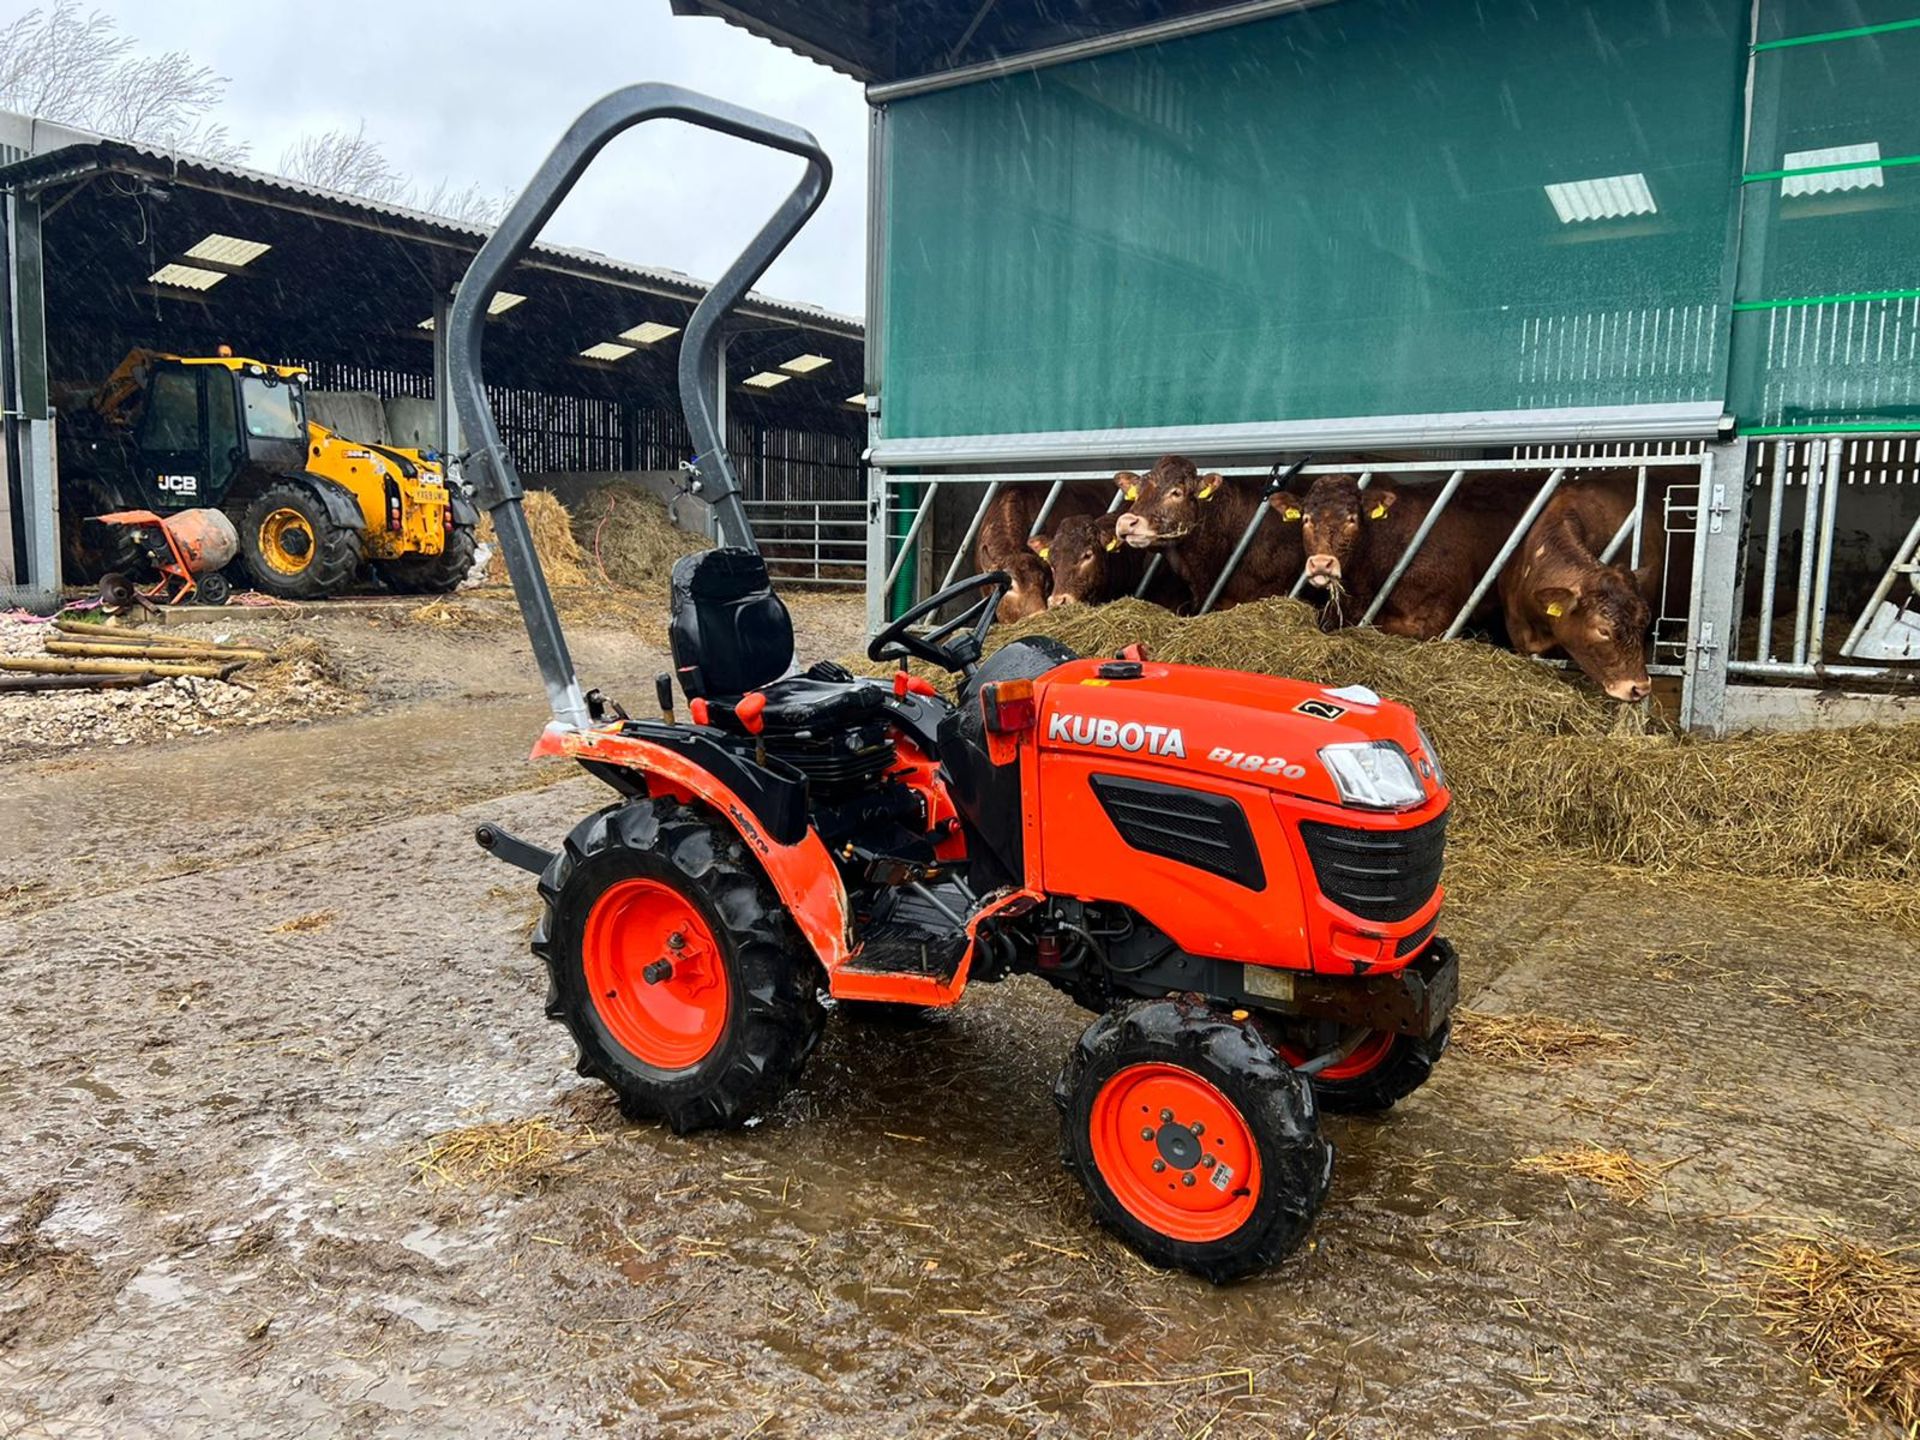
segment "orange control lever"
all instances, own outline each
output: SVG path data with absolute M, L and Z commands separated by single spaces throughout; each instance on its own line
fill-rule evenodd
M 931 697 L 937 695 L 937 689 L 933 683 L 923 678 L 915 676 L 904 670 L 899 670 L 894 673 L 893 689 L 896 696 L 904 698 L 908 693 Z
M 754 691 L 746 694 L 735 704 L 734 713 L 748 734 L 759 735 L 764 728 L 763 714 L 767 704 L 767 699 L 763 692 Z

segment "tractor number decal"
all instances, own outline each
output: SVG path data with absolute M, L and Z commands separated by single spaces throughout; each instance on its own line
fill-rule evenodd
M 1057 712 L 1049 719 L 1048 740 L 1135 752 L 1144 751 L 1155 756 L 1186 758 L 1186 750 L 1180 728 L 1119 721 L 1108 717 L 1091 717 Z
M 198 476 L 178 474 L 163 474 L 156 477 L 155 484 L 161 490 L 182 497 L 197 496 L 199 489 Z
M 1289 762 L 1283 757 L 1270 757 L 1231 750 L 1227 747 L 1216 747 L 1209 752 L 1207 758 L 1228 768 L 1280 776 L 1290 779 L 1301 779 L 1307 774 L 1304 766 Z
M 1294 706 L 1295 713 L 1331 722 L 1337 720 L 1347 712 L 1345 707 L 1329 701 L 1314 699 L 1307 699 Z

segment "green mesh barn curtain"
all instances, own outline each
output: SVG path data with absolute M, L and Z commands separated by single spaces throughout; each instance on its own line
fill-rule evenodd
M 1345 0 L 1144 49 L 894 102 L 888 120 L 883 429 L 889 438 L 1712 400 L 1724 393 L 1731 212 L 1737 197 L 1749 7 L 1744 0 Z
M 1920 0 L 1765 0 L 1755 50 L 1752 137 L 1745 177 L 1732 387 L 1732 407 L 1748 429 L 1920 428 L 1920 91 Z

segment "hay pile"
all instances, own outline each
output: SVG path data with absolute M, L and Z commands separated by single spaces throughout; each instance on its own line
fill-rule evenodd
M 1633 1046 L 1634 1038 L 1626 1033 L 1592 1029 L 1544 1015 L 1491 1013 L 1462 1008 L 1453 1011 L 1452 1047 L 1457 1051 L 1498 1064 L 1541 1069 L 1588 1051 L 1614 1051 Z
M 1836 1386 L 1850 1411 L 1865 1403 L 1886 1410 L 1906 1435 L 1920 1434 L 1920 1268 L 1912 1246 L 1882 1252 L 1850 1241 L 1801 1237 L 1769 1237 L 1752 1242 L 1752 1289 L 1757 1311 L 1771 1333 L 1787 1336 L 1805 1353 L 1822 1383 Z
M 675 559 L 711 547 L 705 538 L 674 527 L 664 503 L 636 484 L 603 480 L 580 489 L 571 504 L 572 531 L 588 567 L 614 586 L 636 589 L 665 588 Z
M 1710 871 L 1774 880 L 1813 878 L 1846 886 L 1855 905 L 1867 898 L 1908 925 L 1920 924 L 1920 724 L 1706 741 L 1669 733 L 1640 733 L 1636 715 L 1524 658 L 1472 641 L 1411 641 L 1360 628 L 1322 633 L 1309 606 L 1289 600 L 1270 600 L 1190 619 L 1138 601 L 1054 610 L 993 632 L 990 649 L 1023 635 L 1050 634 L 1085 655 L 1111 654 L 1126 643 L 1145 640 L 1154 658 L 1293 676 L 1330 685 L 1360 683 L 1412 706 L 1437 744 L 1457 799 L 1453 874 L 1491 881 L 1566 867 L 1574 859 L 1633 865 L 1667 873 Z
M 521 506 L 549 585 L 556 587 L 580 586 L 589 582 L 590 576 L 582 550 L 577 542 L 568 510 L 554 495 L 540 490 L 528 490 Z M 511 581 L 490 515 L 483 512 L 476 533 L 477 540 L 492 550 L 483 581 L 486 585 L 507 585 Z

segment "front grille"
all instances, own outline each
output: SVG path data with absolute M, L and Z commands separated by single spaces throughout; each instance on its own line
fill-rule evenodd
M 1360 918 L 1378 922 L 1397 922 L 1413 916 L 1432 896 L 1441 878 L 1447 813 L 1410 830 L 1368 830 L 1304 820 L 1299 826 L 1321 891 L 1331 900 Z
M 1257 891 L 1265 887 L 1264 871 L 1244 811 L 1234 798 L 1156 782 L 1096 774 L 1091 781 L 1097 798 L 1123 840 L 1132 848 L 1199 868 Z
M 1406 958 L 1423 950 L 1437 928 L 1439 917 L 1437 913 L 1434 918 L 1414 932 L 1397 942 L 1395 948 L 1395 958 Z

